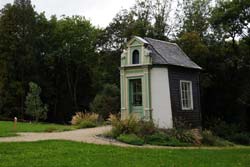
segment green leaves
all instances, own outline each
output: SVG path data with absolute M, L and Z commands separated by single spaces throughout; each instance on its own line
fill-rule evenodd
M 29 85 L 29 92 L 27 96 L 26 97 L 25 106 L 26 104 L 26 109 L 25 113 L 30 116 L 31 116 L 37 123 L 39 119 L 41 119 L 45 120 L 47 117 L 48 108 L 47 105 L 44 105 L 40 98 L 41 90 L 41 89 L 36 83 L 30 82 Z

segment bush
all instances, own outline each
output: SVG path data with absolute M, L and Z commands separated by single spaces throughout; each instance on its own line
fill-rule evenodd
M 213 135 L 211 131 L 203 131 L 202 134 L 202 144 L 210 146 L 233 146 L 233 143 L 229 142 L 230 141 L 225 140 Z
M 244 133 L 236 133 L 238 134 L 233 134 L 235 135 L 231 136 L 230 140 L 238 144 L 246 145 L 250 145 L 250 134 Z
M 138 123 L 138 127 L 137 131 L 139 132 L 137 132 L 139 136 L 143 137 L 149 135 L 151 135 L 157 132 L 157 129 L 154 124 L 153 121 L 146 121 L 140 120 Z
M 164 133 L 156 133 L 145 137 L 145 141 L 147 144 L 158 145 L 166 145 L 167 141 L 169 141 L 170 137 L 168 136 Z
M 53 127 L 49 127 L 45 129 L 45 132 L 53 132 L 57 131 L 57 128 Z
M 109 119 L 107 119 L 111 122 L 112 128 L 112 133 L 115 138 L 119 136 L 121 134 L 134 134 L 132 133 L 137 134 L 138 132 L 139 127 L 138 129 L 138 127 L 139 123 L 138 125 L 138 120 L 137 120 L 132 116 L 125 120 L 120 120 L 117 116 L 113 115 L 110 115 Z
M 210 122 L 209 125 L 207 125 L 212 132 L 216 135 L 223 138 L 228 139 L 233 135 L 240 132 L 241 130 L 241 129 L 238 125 L 234 124 L 229 124 L 224 121 L 222 121 L 219 119 L 217 120 L 211 120 L 207 121 Z
M 117 114 L 120 110 L 120 99 L 119 94 L 120 94 L 119 90 L 116 85 L 114 85 L 106 84 L 103 89 L 103 91 L 99 94 L 97 94 L 90 106 L 90 110 L 93 112 L 97 113 L 105 120 L 108 118 L 109 114 Z
M 89 113 L 77 112 L 76 115 L 73 116 L 71 122 L 72 125 L 76 125 L 79 128 L 88 128 L 97 126 L 98 122 L 99 115 L 94 113 Z
M 111 122 L 112 128 L 112 133 L 115 138 L 121 134 L 135 134 L 143 138 L 147 135 L 153 134 L 156 130 L 156 129 L 153 122 L 151 121 L 147 121 L 139 120 L 132 116 L 131 115 L 128 119 L 122 120 L 121 120 L 114 115 L 110 115 L 109 121 Z
M 122 134 L 118 136 L 117 139 L 122 142 L 129 144 L 136 145 L 142 145 L 144 144 L 144 140 L 137 136 L 138 135 L 132 134 Z
M 185 143 L 180 141 L 172 136 L 169 136 L 168 134 L 161 132 L 157 132 L 159 133 L 152 134 L 154 135 L 146 136 L 145 142 L 148 144 L 154 145 L 167 146 L 190 146 L 190 144 L 189 143 Z
M 176 129 L 170 129 L 172 130 L 168 130 L 167 133 L 170 134 L 168 135 L 173 137 L 175 138 L 181 142 L 186 143 L 193 144 L 197 144 L 196 140 L 197 142 L 197 140 L 194 135 L 191 131 L 192 130 Z
M 97 125 L 97 123 L 89 121 L 85 120 L 87 121 L 81 121 L 77 126 L 77 128 L 81 129 L 84 128 L 90 128 L 98 126 Z

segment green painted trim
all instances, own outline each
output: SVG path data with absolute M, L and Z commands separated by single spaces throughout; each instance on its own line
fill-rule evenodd
M 143 43 L 135 38 L 131 40 L 130 40 L 127 45 L 128 46 L 127 50 L 123 52 L 122 56 L 121 65 L 120 72 L 121 70 L 121 80 L 120 78 L 121 84 L 121 111 L 122 119 L 124 119 L 128 117 L 130 113 L 137 113 L 137 117 L 145 119 L 148 120 L 152 118 L 151 107 L 151 98 L 150 77 L 150 71 L 152 63 L 152 59 L 148 51 L 144 46 L 144 43 Z M 129 81 L 132 79 L 137 79 L 140 78 L 142 83 L 142 106 L 138 107 L 134 107 L 133 110 L 130 106 L 131 102 L 130 92 L 130 85 Z M 136 48 L 139 52 L 140 58 L 140 64 L 133 65 L 132 62 L 132 53 Z

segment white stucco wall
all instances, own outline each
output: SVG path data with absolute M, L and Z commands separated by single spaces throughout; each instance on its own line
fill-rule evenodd
M 172 128 L 173 126 L 172 113 L 171 106 L 170 89 L 169 84 L 168 69 L 166 68 L 160 68 L 155 67 L 150 70 L 151 77 L 151 92 L 152 110 L 152 117 L 154 121 L 154 123 L 160 127 L 161 128 Z

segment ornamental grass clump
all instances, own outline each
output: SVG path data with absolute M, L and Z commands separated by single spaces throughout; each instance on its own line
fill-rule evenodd
M 99 115 L 95 113 L 91 113 L 77 112 L 72 118 L 71 123 L 72 125 L 76 125 L 78 129 L 79 128 L 85 128 L 96 127 L 98 124 Z
M 111 132 L 113 137 L 117 137 L 121 134 L 137 134 L 139 130 L 138 120 L 134 117 L 132 116 L 127 119 L 123 120 L 121 120 L 116 116 L 111 114 L 108 120 L 111 124 L 112 126 L 112 130 Z
M 140 120 L 134 117 L 135 116 L 130 116 L 129 118 L 122 120 L 121 120 L 116 116 L 111 114 L 108 120 L 109 120 L 112 126 L 112 130 L 111 132 L 112 136 L 116 138 L 122 134 L 134 134 L 141 138 L 145 138 L 146 135 L 150 135 L 156 132 L 156 128 L 153 122 L 152 121 L 148 121 Z

